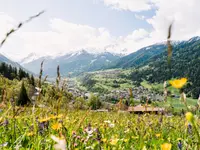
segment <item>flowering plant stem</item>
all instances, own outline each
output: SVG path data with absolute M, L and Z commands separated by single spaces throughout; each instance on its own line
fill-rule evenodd
M 192 124 L 198 139 L 198 145 L 197 146 L 198 150 L 200 149 L 200 136 L 196 125 L 193 119 L 191 122 Z

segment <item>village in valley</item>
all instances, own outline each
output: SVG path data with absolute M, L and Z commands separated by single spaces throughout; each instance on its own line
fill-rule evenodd
M 155 91 L 152 90 L 144 87 L 145 86 L 140 85 L 140 86 L 131 86 L 123 88 L 115 87 L 117 88 L 112 88 L 111 91 L 103 93 L 97 91 L 95 92 L 90 91 L 81 87 L 79 82 L 77 82 L 77 78 L 67 78 L 67 84 L 66 84 L 68 92 L 73 93 L 71 94 L 75 97 L 81 97 L 85 99 L 86 102 L 90 97 L 92 95 L 98 96 L 99 99 L 104 103 L 106 103 L 107 108 L 102 108 L 96 111 L 107 111 L 115 105 L 122 108 L 119 109 L 129 111 L 129 112 L 133 111 L 133 107 L 131 107 L 131 99 L 135 99 L 133 100 L 139 104 L 135 107 L 135 111 L 139 111 L 143 112 L 145 111 L 144 107 L 140 104 L 141 102 L 145 105 L 148 105 L 148 103 L 156 102 L 160 102 L 164 101 L 163 92 Z M 102 77 L 105 79 L 114 79 L 119 76 L 122 72 L 123 71 L 117 70 L 112 70 L 110 71 L 101 71 L 90 73 L 94 76 Z M 152 109 L 150 106 L 147 111 L 157 111 L 159 110 L 160 112 L 164 110 L 163 108 L 156 108 Z M 122 107 L 122 106 L 119 106 L 120 102 L 120 100 L 127 101 L 127 106 Z M 72 103 L 73 105 L 73 100 Z

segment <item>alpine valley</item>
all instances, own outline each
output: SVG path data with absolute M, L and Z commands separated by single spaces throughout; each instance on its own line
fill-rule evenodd
M 83 73 L 97 71 L 101 70 L 114 69 L 130 70 L 131 74 L 125 77 L 138 84 L 145 80 L 151 83 L 162 83 L 170 78 L 176 78 L 185 76 L 189 78 L 189 83 L 185 89 L 188 94 L 196 98 L 199 96 L 200 90 L 200 83 L 199 79 L 200 71 L 200 37 L 194 37 L 186 41 L 172 41 L 173 50 L 171 70 L 170 74 L 167 63 L 167 47 L 165 42 L 159 43 L 142 48 L 135 52 L 125 56 L 121 54 L 114 54 L 110 52 L 92 53 L 86 50 L 82 50 L 61 55 L 55 56 L 39 56 L 33 53 L 28 56 L 17 63 L 12 61 L 3 55 L 1 53 L 0 61 L 7 63 L 15 67 L 20 68 L 24 68 L 34 73 L 34 74 L 38 74 L 40 69 L 40 64 L 44 59 L 44 69 L 43 67 L 44 74 L 50 77 L 56 77 L 56 69 L 59 64 L 60 70 L 62 76 L 68 76 L 69 74 L 73 76 L 77 76 Z

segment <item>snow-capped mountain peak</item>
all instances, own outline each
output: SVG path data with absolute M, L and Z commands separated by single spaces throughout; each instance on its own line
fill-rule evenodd
M 31 62 L 40 58 L 41 57 L 43 56 L 35 53 L 30 53 L 28 56 L 19 61 L 19 62 L 21 65 Z
M 102 68 L 111 64 L 111 62 L 115 61 L 121 57 L 108 52 L 97 52 L 96 54 L 96 50 L 90 50 L 80 49 L 82 50 L 72 52 L 68 51 L 68 52 L 64 54 L 64 53 L 57 55 L 51 55 L 39 57 L 41 55 L 38 55 L 34 53 L 29 54 L 27 57 L 22 60 L 20 64 L 24 67 L 30 70 L 35 73 L 38 73 L 39 68 L 40 70 L 40 65 L 41 61 L 45 59 L 44 70 L 44 74 L 47 74 L 52 77 L 56 75 L 56 71 L 57 65 L 59 65 L 61 69 L 60 70 L 62 75 L 66 75 L 69 72 L 74 72 L 74 74 L 80 73 L 81 72 L 85 72 L 98 70 Z

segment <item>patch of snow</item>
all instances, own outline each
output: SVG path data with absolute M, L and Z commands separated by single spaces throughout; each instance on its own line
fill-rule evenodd
M 97 59 L 92 59 L 94 60 L 91 60 L 90 64 L 94 63 Z
M 147 50 L 151 48 L 152 47 L 150 46 L 145 49 Z
M 106 62 L 111 62 L 111 61 L 107 59 Z

